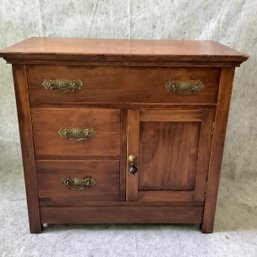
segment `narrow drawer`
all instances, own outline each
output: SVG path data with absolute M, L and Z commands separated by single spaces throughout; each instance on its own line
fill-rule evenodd
M 36 161 L 39 196 L 41 205 L 64 205 L 68 206 L 79 205 L 83 206 L 85 204 L 89 201 L 119 201 L 119 161 L 112 160 L 98 161 L 87 160 L 83 161 Z
M 36 159 L 67 158 L 78 158 L 102 156 L 119 156 L 120 152 L 120 111 L 112 109 L 93 109 L 71 108 L 32 108 L 31 112 L 34 136 Z
M 30 98 L 32 106 L 43 104 L 75 102 L 98 103 L 118 103 L 122 102 L 143 103 L 205 103 L 216 103 L 217 97 L 220 74 L 220 68 L 199 67 L 165 67 L 160 68 L 148 67 L 98 67 L 66 66 L 28 65 L 27 70 Z

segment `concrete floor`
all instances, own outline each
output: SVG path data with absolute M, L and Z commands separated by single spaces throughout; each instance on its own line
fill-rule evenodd
M 27 212 L 21 164 L 20 160 L 14 160 L 6 162 L 1 159 L 0 172 L 1 177 L 0 184 L 0 257 L 39 257 L 92 256 L 113 256 L 135 257 L 139 256 L 146 257 L 150 256 L 189 257 L 199 256 L 210 257 L 224 257 L 228 256 L 237 257 L 257 257 L 257 251 L 257 177 L 250 177 L 234 180 L 222 177 L 221 182 L 214 234 L 202 234 L 196 226 L 149 225 L 145 226 L 109 225 L 96 225 L 92 226 L 84 225 L 49 226 L 42 234 L 29 234 L 28 227 Z

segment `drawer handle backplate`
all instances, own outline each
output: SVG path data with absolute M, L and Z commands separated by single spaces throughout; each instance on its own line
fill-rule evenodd
M 53 80 L 45 79 L 42 84 L 46 90 L 51 90 L 55 92 L 65 93 L 74 92 L 78 91 L 82 89 L 83 85 L 82 81 L 78 79 L 79 80 Z
M 179 95 L 192 95 L 200 92 L 205 88 L 204 84 L 200 81 L 167 81 L 164 86 L 165 86 L 167 90 Z
M 67 178 L 62 178 L 60 182 L 63 186 L 69 189 L 78 190 L 87 190 L 92 188 L 96 186 L 96 179 L 93 177 L 77 178 L 73 178 L 65 177 Z
M 92 138 L 96 135 L 96 131 L 93 128 L 89 129 L 70 128 L 69 128 L 60 128 L 58 132 L 59 135 L 63 138 L 67 140 L 76 141 L 86 141 Z

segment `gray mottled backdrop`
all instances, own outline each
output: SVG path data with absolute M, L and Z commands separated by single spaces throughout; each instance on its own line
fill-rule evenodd
M 257 172 L 257 110 L 256 106 L 257 100 L 257 12 L 257 0 L 139 0 L 69 0 L 65 1 L 57 0 L 17 0 L 7 1 L 2 0 L 0 4 L 0 49 L 9 45 L 33 36 L 62 37 L 118 38 L 137 39 L 213 39 L 250 55 L 250 59 L 237 70 L 232 100 L 223 164 L 223 175 L 238 178 L 242 175 L 253 174 Z M 0 170 L 11 173 L 13 165 L 20 165 L 20 153 L 15 101 L 11 75 L 11 66 L 0 60 Z

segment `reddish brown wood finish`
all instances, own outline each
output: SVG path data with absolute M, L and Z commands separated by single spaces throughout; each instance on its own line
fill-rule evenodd
M 239 66 L 243 61 L 247 60 L 247 56 L 217 42 L 213 41 L 187 40 L 125 40 L 95 39 L 53 38 L 32 38 L 5 49 L 0 52 L 0 56 L 12 63 L 52 63 L 59 64 L 62 62 L 73 64 L 80 62 L 87 64 L 94 62 L 98 65 L 137 65 L 141 66 L 146 64 L 151 65 L 177 65 L 181 66 L 190 64 L 195 66 L 200 65 L 207 66 Z
M 198 153 L 200 130 L 201 122 L 166 122 L 158 122 L 154 121 L 142 122 L 140 125 L 140 143 L 139 160 L 138 164 L 140 169 L 139 172 L 139 180 L 138 189 L 141 191 L 163 191 L 182 190 L 189 191 L 194 190 L 196 173 L 196 165 Z
M 32 108 L 32 114 L 33 128 L 34 132 L 36 157 L 40 159 L 44 158 L 48 158 L 53 155 L 56 159 L 59 156 L 64 156 L 76 158 L 76 156 L 88 156 L 92 155 L 105 156 L 120 156 L 120 110 L 104 109 L 59 108 L 43 109 L 45 108 Z M 64 139 L 58 135 L 58 131 L 62 128 L 68 128 L 93 129 L 96 131 L 96 135 L 92 138 L 86 141 L 72 141 Z
M 205 202 L 203 219 L 202 226 L 202 232 L 209 233 L 213 231 L 214 222 L 218 188 L 221 168 L 223 152 L 225 139 L 227 122 L 233 83 L 234 69 L 223 68 L 221 76 L 219 92 L 218 104 L 216 112 L 215 126 L 213 131 L 212 152 L 210 161 L 210 165 L 207 186 L 206 202 Z
M 27 68 L 29 88 L 30 90 L 30 98 L 32 106 L 36 106 L 47 103 L 57 103 L 82 102 L 90 103 L 95 102 L 102 103 L 106 102 L 111 103 L 129 102 L 134 103 L 194 103 L 216 103 L 217 97 L 220 73 L 220 68 L 161 68 L 139 67 L 135 68 L 131 67 L 99 67 L 63 66 L 33 65 L 29 65 Z M 188 81 L 200 81 L 206 86 L 201 92 L 191 95 L 185 97 L 169 91 L 164 86 L 166 82 L 171 80 Z M 59 93 L 47 90 L 42 86 L 42 82 L 46 79 L 57 80 L 64 79 L 71 80 L 80 79 L 84 85 L 80 91 L 67 93 Z
M 39 196 L 40 202 L 50 205 L 61 204 L 65 206 L 71 206 L 79 204 L 83 206 L 88 201 L 119 201 L 119 194 L 120 190 L 119 183 L 119 161 L 108 161 L 100 160 L 96 161 L 89 160 L 85 161 L 37 161 L 37 172 Z M 96 185 L 90 189 L 84 190 L 80 190 L 76 189 L 72 190 L 63 186 L 60 182 L 62 178 L 83 178 L 86 177 L 93 177 L 96 181 Z
M 225 134 L 234 72 L 234 68 L 246 60 L 247 56 L 213 41 L 109 40 L 33 38 L 1 51 L 0 56 L 12 63 L 18 112 L 30 226 L 31 232 L 41 232 L 42 223 L 58 224 L 67 223 L 183 223 L 202 224 L 202 232 L 212 232 L 214 218 Z M 42 85 L 43 79 L 81 79 L 85 85 L 81 92 L 62 94 L 45 90 Z M 202 92 L 189 96 L 176 95 L 172 92 L 168 92 L 164 85 L 167 80 L 201 80 L 206 86 Z M 56 133 L 61 127 L 74 128 L 95 128 L 97 133 L 95 138 L 86 142 L 67 142 Z M 59 179 L 65 176 L 74 177 L 94 176 L 97 182 L 96 187 L 86 191 L 72 191 L 60 186 Z M 128 172 L 128 156 L 131 154 L 135 155 L 138 172 L 134 175 Z
M 129 110 L 128 113 L 127 142 L 127 153 L 126 174 L 126 200 L 129 201 L 136 201 L 138 196 L 138 188 L 137 190 L 138 184 L 138 173 L 134 174 L 129 173 L 128 170 L 129 167 L 128 158 L 129 155 L 133 155 L 137 157 L 138 159 L 139 149 L 139 137 L 140 129 L 139 124 L 140 118 L 140 114 L 138 110 Z M 137 164 L 137 159 L 136 161 L 136 166 Z
M 129 135 L 132 134 L 133 138 L 128 140 L 128 155 L 132 154 L 136 156 L 137 160 L 136 165 L 139 171 L 134 175 L 128 174 L 127 187 L 127 199 L 137 200 L 137 196 L 140 192 L 140 198 L 148 201 L 157 199 L 165 201 L 173 201 L 175 194 L 178 200 L 204 201 L 204 193 L 208 167 L 208 158 L 210 154 L 210 149 L 211 129 L 213 117 L 213 110 L 185 110 L 144 110 L 139 113 L 136 111 L 129 111 Z M 179 196 L 181 192 L 181 199 Z
M 39 202 L 38 196 L 37 179 L 35 170 L 34 150 L 33 133 L 31 121 L 27 82 L 26 75 L 26 70 L 24 65 L 13 65 L 13 73 L 15 90 L 19 124 L 20 137 L 22 152 L 24 173 L 27 201 L 29 218 L 30 232 L 33 233 L 37 233 L 41 232 L 42 228 L 40 217 Z
M 194 199 L 195 191 L 189 191 L 191 190 L 185 191 L 180 190 L 174 191 L 176 190 L 171 191 L 171 190 L 168 191 L 162 190 L 157 191 L 159 190 L 152 191 L 148 190 L 142 191 L 142 190 L 138 192 L 138 199 L 136 199 L 140 202 L 146 202 L 150 203 L 157 202 L 165 202 L 166 204 L 172 202 L 190 202 L 190 204 L 193 204 L 194 203 Z
M 126 199 L 126 181 L 127 165 L 126 167 L 127 161 L 127 111 L 126 109 L 122 109 L 121 112 L 121 133 L 120 152 L 120 201 L 125 201 Z
M 43 223 L 56 224 L 111 224 L 115 223 L 118 224 L 122 223 L 131 224 L 145 224 L 149 223 L 158 224 L 177 224 L 181 223 L 192 224 L 200 224 L 202 217 L 203 207 L 197 206 L 176 206 L 107 206 L 101 207 L 97 206 L 85 207 L 41 207 L 41 214 Z

